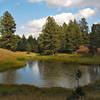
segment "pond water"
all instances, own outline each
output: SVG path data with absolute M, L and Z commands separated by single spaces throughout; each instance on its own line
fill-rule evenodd
M 100 80 L 100 66 L 91 66 L 75 65 L 70 65 L 59 62 L 49 61 L 41 61 L 35 60 L 33 61 L 27 61 L 27 65 L 24 67 L 23 68 L 10 70 L 3 72 L 0 73 L 0 83 L 7 84 L 26 84 L 42 87 L 60 87 L 73 88 L 77 86 L 77 82 L 75 78 L 75 72 L 78 68 L 79 69 L 82 71 L 82 76 L 80 80 L 80 85 L 83 86 L 88 84 L 91 83 L 95 82 L 95 80 Z

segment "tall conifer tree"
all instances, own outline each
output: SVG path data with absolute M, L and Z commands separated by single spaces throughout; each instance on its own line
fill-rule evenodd
M 47 55 L 51 55 L 57 53 L 60 47 L 60 42 L 59 35 L 60 37 L 59 33 L 60 35 L 59 30 L 59 26 L 55 21 L 53 17 L 49 17 L 48 16 L 47 21 L 43 28 L 42 33 L 44 33 L 40 35 L 38 43 L 39 43 L 39 48 L 41 53 Z

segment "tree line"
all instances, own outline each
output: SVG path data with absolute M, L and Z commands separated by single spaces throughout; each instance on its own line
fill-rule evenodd
M 26 38 L 23 34 L 22 38 L 19 36 L 14 34 L 16 30 L 16 24 L 13 17 L 12 16 L 7 10 L 0 19 L 0 34 L 1 32 L 0 41 L 0 47 L 3 48 L 8 49 L 14 51 L 24 51 L 33 52 L 37 52 L 37 50 L 38 46 L 37 41 L 36 39 L 32 37 L 32 35 L 29 36 L 27 40 Z
M 91 32 L 89 32 L 89 29 L 88 24 L 85 18 L 81 18 L 81 19 L 78 23 L 75 19 L 74 21 L 70 20 L 69 24 L 63 23 L 63 25 L 58 25 L 54 18 L 49 16 L 47 19 L 45 24 L 42 29 L 42 35 L 41 33 L 37 39 L 32 37 L 32 35 L 29 36 L 27 40 L 24 35 L 21 37 L 17 35 L 14 34 L 16 30 L 16 24 L 12 15 L 7 11 L 6 11 L 0 19 L 0 35 L 1 33 L 0 40 L 0 46 L 1 48 L 5 48 L 14 51 L 21 51 L 36 52 L 40 53 L 42 55 L 53 55 L 57 53 L 72 53 L 76 51 L 79 47 L 79 46 L 84 45 L 88 46 L 90 49 L 91 53 L 95 53 L 98 47 L 99 49 L 100 47 L 100 24 L 93 24 L 91 28 Z

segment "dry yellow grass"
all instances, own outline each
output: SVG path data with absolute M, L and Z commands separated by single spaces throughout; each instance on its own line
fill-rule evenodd
M 18 68 L 24 66 L 25 66 L 25 60 L 31 60 L 29 59 L 33 60 L 31 59 L 45 60 L 60 61 L 64 62 L 65 63 L 69 63 L 73 64 L 71 63 L 78 64 L 84 64 L 89 65 L 94 64 L 92 65 L 96 64 L 100 64 L 100 57 L 94 56 L 96 57 L 90 57 L 92 58 L 88 57 L 81 57 L 81 55 L 77 54 L 58 54 L 51 56 L 41 56 L 35 53 L 26 54 L 28 53 L 26 52 L 14 52 L 4 49 L 0 49 L 0 71 L 2 71 L 6 70 L 10 68 Z
M 30 59 L 32 57 L 37 55 L 34 53 L 27 54 L 27 52 L 14 52 L 4 49 L 0 49 L 0 71 L 1 71 L 11 68 L 18 68 L 24 66 L 25 64 L 24 60 L 26 59 Z

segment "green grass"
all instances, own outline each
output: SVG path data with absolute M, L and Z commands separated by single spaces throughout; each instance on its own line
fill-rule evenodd
M 14 52 L 4 49 L 0 49 L 0 71 L 4 71 L 12 68 L 20 68 L 26 65 L 25 60 L 27 60 L 31 59 L 31 55 L 32 57 L 36 55 L 37 54 L 33 53 L 28 54 L 25 52 Z
M 74 54 L 57 54 L 53 56 L 41 56 L 38 54 L 32 53 L 28 54 L 25 52 L 13 52 L 8 50 L 2 49 L 0 49 L 0 71 L 4 71 L 13 68 L 20 68 L 24 66 L 25 66 L 25 61 L 28 60 L 32 60 L 36 59 L 40 60 L 55 61 L 61 61 L 63 63 L 81 64 L 92 65 L 100 65 L 100 57 L 95 56 L 90 58 L 91 57 L 84 57 L 80 55 Z M 73 91 L 69 89 L 59 88 L 40 88 L 32 86 L 24 85 L 6 85 L 0 84 L 0 100 L 66 100 L 66 97 L 70 96 L 72 92 Z M 99 81 L 94 84 L 89 85 L 84 87 L 83 88 L 87 95 L 85 99 L 83 100 L 100 100 L 100 81 Z
M 71 94 L 71 90 L 70 89 L 58 88 L 54 87 L 56 88 L 40 88 L 32 86 L 24 85 L 0 85 L 0 99 L 1 100 L 1 98 L 4 99 L 10 100 L 11 96 L 12 98 L 16 98 L 19 100 L 24 100 L 23 98 L 28 98 L 26 99 L 25 100 L 35 100 L 33 99 L 38 100 L 47 100 L 48 97 L 48 100 L 50 100 L 51 97 L 52 99 L 53 100 L 59 100 L 64 99 L 70 95 Z M 20 99 L 18 99 L 19 96 Z
M 79 64 L 90 65 L 100 65 L 100 57 L 95 56 L 90 58 L 91 57 L 82 57 L 81 55 L 73 54 L 57 54 L 53 56 L 40 56 L 39 54 L 33 53 L 27 54 L 27 52 L 14 52 L 4 49 L 0 49 L 0 71 L 4 71 L 12 68 L 20 68 L 24 66 L 25 66 L 26 63 L 24 62 L 27 60 L 33 60 L 35 59 L 40 60 L 55 61 L 59 61 L 63 63 Z
M 57 87 L 45 88 L 41 88 L 33 86 L 25 85 L 10 85 L 6 84 L 4 85 L 0 84 L 0 100 L 66 100 L 66 98 L 72 95 L 72 90 L 70 89 L 63 88 Z M 83 88 L 83 89 L 85 93 L 86 94 L 84 99 L 82 100 L 100 100 L 100 81 L 97 82 L 93 84 L 90 84 L 84 87 Z
M 100 100 L 100 81 L 98 81 L 92 84 L 90 84 L 88 85 L 83 87 L 84 90 L 86 94 L 86 97 L 89 98 L 85 100 Z
M 57 54 L 53 56 L 41 56 L 37 55 L 39 56 L 34 56 L 33 59 L 46 60 L 56 61 L 60 61 L 64 63 L 78 64 L 87 65 L 100 65 L 100 57 L 96 57 L 96 56 L 89 58 L 91 57 L 82 57 L 81 55 L 73 54 Z

